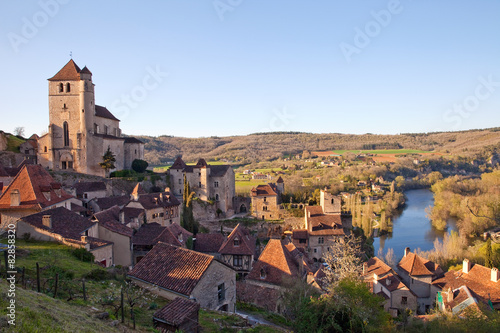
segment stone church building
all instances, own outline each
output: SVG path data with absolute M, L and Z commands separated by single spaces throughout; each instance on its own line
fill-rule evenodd
M 130 169 L 133 160 L 144 158 L 144 143 L 132 137 L 122 137 L 118 119 L 106 108 L 95 104 L 94 85 L 92 81 L 92 74 L 87 67 L 80 69 L 75 62 L 71 59 L 59 72 L 49 79 L 49 124 L 48 133 L 38 139 L 38 163 L 47 168 L 57 170 L 70 170 L 82 173 L 100 176 L 105 176 L 105 171 L 99 164 L 108 148 L 112 151 L 116 159 L 115 165 L 117 170 Z

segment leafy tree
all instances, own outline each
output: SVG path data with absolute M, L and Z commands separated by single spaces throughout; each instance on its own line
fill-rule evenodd
M 487 242 L 486 243 L 486 249 L 485 262 L 485 266 L 488 268 L 493 268 L 493 253 L 492 249 L 491 238 L 488 238 Z
M 193 210 L 192 206 L 194 197 L 196 192 L 191 192 L 189 183 L 186 178 L 186 175 L 184 175 L 184 185 L 183 202 L 182 207 L 181 226 L 194 234 L 198 233 L 199 226 L 193 215 Z
M 148 163 L 148 162 L 141 159 L 135 159 L 134 161 L 133 159 L 132 166 L 131 164 L 132 169 L 138 173 L 142 173 L 145 172 L 149 164 Z
M 115 166 L 114 162 L 116 162 L 116 160 L 115 156 L 110 149 L 109 145 L 108 148 L 106 152 L 103 156 L 103 162 L 99 163 L 100 166 L 104 169 L 105 169 L 106 173 L 110 172 L 108 171 L 115 168 Z

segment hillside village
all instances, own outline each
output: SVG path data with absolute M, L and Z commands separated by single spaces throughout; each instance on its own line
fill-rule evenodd
M 258 162 L 234 165 L 235 160 L 215 161 L 202 153 L 194 160 L 179 156 L 171 159 L 169 168 L 155 172 L 137 167 L 148 157 L 147 142 L 123 135 L 113 111 L 95 104 L 95 94 L 91 71 L 70 60 L 49 80 L 49 103 L 48 132 L 42 136 L 32 135 L 28 139 L 1 132 L 0 140 L 0 234 L 14 228 L 19 242 L 56 242 L 89 255 L 96 270 L 110 272 L 122 267 L 124 279 L 136 287 L 164 300 L 149 320 L 158 331 L 199 332 L 201 325 L 198 314 L 206 310 L 236 314 L 241 306 L 252 306 L 288 319 L 288 323 L 272 328 L 276 330 L 300 330 L 290 321 L 302 318 L 290 304 L 290 291 L 299 286 L 307 289 L 305 300 L 314 297 L 320 302 L 336 293 L 344 263 L 339 255 L 354 243 L 361 250 L 350 257 L 356 268 L 349 276 L 358 279 L 384 314 L 379 315 L 390 328 L 398 329 L 412 321 L 421 325 L 440 316 L 465 317 L 487 317 L 500 310 L 500 271 L 492 265 L 463 258 L 460 267 L 445 267 L 408 248 L 396 256 L 402 259 L 392 263 L 375 254 L 369 240 L 375 233 L 390 233 L 390 219 L 404 203 L 403 189 L 433 185 L 447 176 L 461 175 L 466 179 L 478 178 L 482 172 L 495 171 L 499 163 L 495 149 L 467 159 L 451 158 L 445 161 L 441 155 L 429 157 L 423 152 L 408 152 L 400 157 L 396 152 L 389 162 L 370 152 L 337 154 L 306 151 L 266 161 L 268 168 L 258 171 Z M 24 269 L 16 267 L 19 289 L 24 283 Z M 370 327 L 372 316 L 353 330 Z M 341 327 L 349 321 L 344 318 L 338 321 Z

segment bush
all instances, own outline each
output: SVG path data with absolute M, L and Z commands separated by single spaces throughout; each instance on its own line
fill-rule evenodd
M 85 278 L 91 280 L 98 281 L 102 281 L 107 280 L 111 278 L 111 274 L 106 271 L 107 270 L 97 268 L 95 269 L 94 269 L 85 275 Z
M 132 169 L 138 173 L 143 173 L 147 168 L 149 164 L 145 161 L 140 159 L 135 159 L 132 163 Z
M 72 250 L 72 254 L 77 258 L 82 261 L 87 262 L 94 262 L 95 258 L 93 254 L 89 252 L 84 248 L 80 248 Z

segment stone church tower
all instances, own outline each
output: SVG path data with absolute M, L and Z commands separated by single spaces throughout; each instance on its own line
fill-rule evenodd
M 134 159 L 143 159 L 144 149 L 144 143 L 134 138 L 122 137 L 118 119 L 111 114 L 105 107 L 95 105 L 94 86 L 92 79 L 92 74 L 87 67 L 80 69 L 72 59 L 55 75 L 49 79 L 49 132 L 39 139 L 38 159 L 41 164 L 48 168 L 58 170 L 70 170 L 82 173 L 103 176 L 105 175 L 105 170 L 100 167 L 99 163 L 102 162 L 102 157 L 109 147 L 115 156 L 116 160 L 115 165 L 117 170 L 131 168 L 131 164 Z

